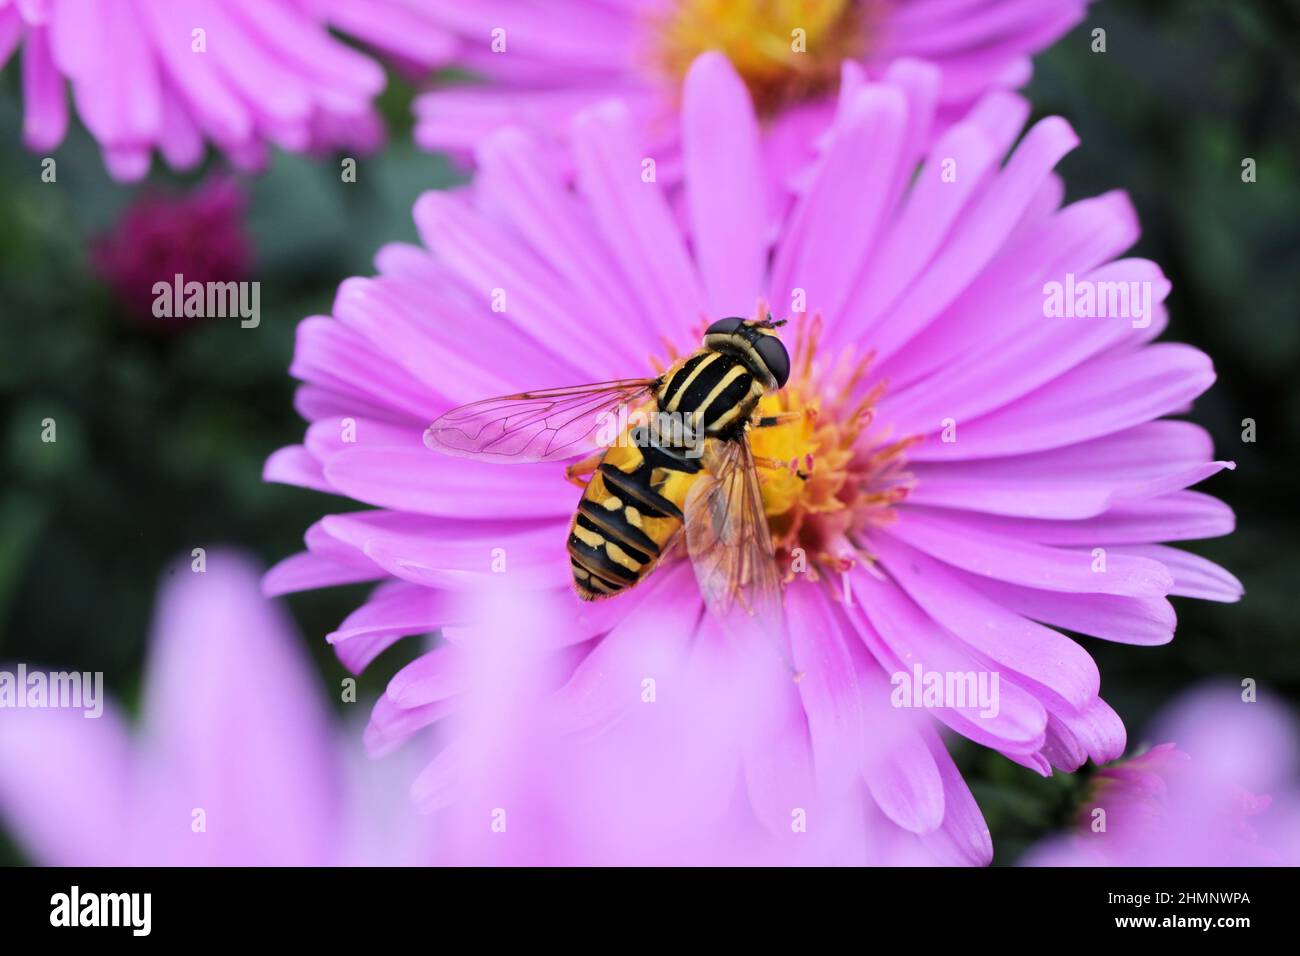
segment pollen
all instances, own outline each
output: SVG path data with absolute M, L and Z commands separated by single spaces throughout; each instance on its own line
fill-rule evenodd
M 816 579 L 820 572 L 845 572 L 861 559 L 870 558 L 862 539 L 867 529 L 894 521 L 893 506 L 906 497 L 914 481 L 906 469 L 906 452 L 919 437 L 898 438 L 873 427 L 873 409 L 888 386 L 883 382 L 870 383 L 872 355 L 828 361 L 816 354 L 821 324 L 816 317 L 799 324 L 789 381 L 783 390 L 760 400 L 759 416 L 781 418 L 780 424 L 750 430 L 749 437 L 759 468 L 760 486 L 778 563 L 788 581 L 801 571 Z
M 674 0 L 654 24 L 654 58 L 660 71 L 679 83 L 697 54 L 718 49 L 730 60 L 746 84 L 760 115 L 771 115 L 786 106 L 835 91 L 838 85 L 842 60 L 861 58 L 866 52 L 870 12 L 879 0 Z

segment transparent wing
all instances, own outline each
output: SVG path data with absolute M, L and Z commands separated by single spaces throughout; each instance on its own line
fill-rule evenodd
M 726 629 L 734 633 L 764 633 L 784 641 L 785 626 L 781 584 L 760 491 L 758 474 L 747 437 L 734 441 L 715 441 L 706 449 L 704 463 L 708 473 L 693 485 L 684 510 L 687 547 L 704 600 Z
M 424 441 L 429 448 L 454 456 L 505 462 L 534 462 L 566 460 L 593 448 L 608 429 L 607 445 L 620 435 L 621 408 L 628 412 L 649 398 L 658 379 L 626 379 L 586 385 L 533 391 L 487 399 L 453 409 L 437 419 L 425 430 Z

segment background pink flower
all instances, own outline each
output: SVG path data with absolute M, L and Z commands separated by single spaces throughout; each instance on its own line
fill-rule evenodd
M 1065 866 L 1293 866 L 1300 862 L 1300 787 L 1296 724 L 1292 715 L 1264 692 L 1258 700 L 1244 701 L 1241 690 L 1228 685 L 1206 685 L 1173 701 L 1155 721 L 1147 737 L 1166 742 L 1097 772 L 1080 807 L 1076 832 L 1046 841 L 1027 856 L 1028 865 Z
M 1029 57 L 1058 38 L 1082 18 L 1088 0 L 822 0 L 621 0 L 550 0 L 523 3 L 489 0 L 468 6 L 455 0 L 435 0 L 426 8 L 460 39 L 455 63 L 488 80 L 486 84 L 436 90 L 418 100 L 416 140 L 428 149 L 472 152 L 491 131 L 505 125 L 522 125 L 547 136 L 563 132 L 576 112 L 606 97 L 618 96 L 628 105 L 651 146 L 661 151 L 679 143 L 678 113 L 686 70 L 697 54 L 716 49 L 730 57 L 756 101 L 774 161 L 793 164 L 807 159 L 812 145 L 831 120 L 843 69 L 855 78 L 880 79 L 899 58 L 918 57 L 933 61 L 943 73 L 934 95 L 944 123 L 958 118 L 989 89 L 1017 87 L 1030 77 Z M 792 52 L 793 29 L 805 31 L 806 52 Z
M 304 444 L 283 449 L 267 461 L 266 478 L 353 497 L 374 509 L 328 516 L 306 532 L 307 550 L 272 569 L 264 584 L 271 594 L 365 580 L 384 582 L 330 637 L 345 664 L 358 670 L 402 636 L 440 630 L 449 643 L 399 672 L 373 714 L 367 743 L 383 752 L 458 709 L 457 629 L 465 623 L 463 596 L 490 582 L 501 559 L 511 589 L 560 592 L 563 627 L 539 626 L 533 639 L 566 647 L 555 694 L 580 704 L 599 726 L 641 705 L 612 675 L 632 647 L 655 647 L 717 690 L 756 653 L 760 693 L 730 702 L 748 803 L 760 826 L 785 832 L 792 807 L 823 801 L 858 807 L 862 792 L 890 825 L 916 837 L 943 836 L 957 857 L 979 864 L 991 856 L 987 833 L 929 718 L 1044 775 L 1118 757 L 1126 742 L 1121 720 L 1099 697 L 1100 676 L 1090 655 L 1063 630 L 1143 646 L 1170 641 L 1175 622 L 1170 595 L 1236 601 L 1241 585 L 1216 565 L 1161 543 L 1228 533 L 1234 517 L 1221 503 L 1185 488 L 1222 469 L 1201 428 L 1159 417 L 1184 410 L 1215 378 L 1207 356 L 1186 346 L 1151 343 L 1165 327 L 1168 283 L 1152 261 L 1120 257 L 1139 235 L 1131 205 L 1118 192 L 1064 206 L 1053 167 L 1078 141 L 1065 121 L 1049 117 L 1020 135 L 1028 110 L 1017 96 L 995 92 L 942 135 L 918 171 L 909 158 L 932 136 L 940 72 L 915 60 L 893 64 L 890 81 L 845 89 L 824 153 L 770 250 L 758 118 L 739 75 L 717 54 L 700 57 L 686 81 L 682 116 L 686 223 L 680 226 L 658 185 L 641 180 L 636 128 L 628 108 L 611 102 L 579 114 L 571 128 L 575 184 L 518 129 L 501 132 L 482 147 L 473 189 L 424 195 L 414 209 L 424 248 L 393 244 L 377 255 L 378 277 L 345 281 L 330 316 L 301 323 L 294 362 L 300 412 L 311 422 Z M 751 312 L 760 297 L 795 320 L 787 339 L 798 355 L 782 408 L 817 408 L 817 418 L 754 437 L 762 453 L 807 463 L 809 480 L 765 471 L 764 495 L 784 569 L 799 549 L 811 565 L 785 587 L 793 663 L 808 675 L 796 686 L 763 650 L 728 648 L 702 608 L 685 567 L 662 569 L 624 598 L 585 606 L 571 596 L 564 534 L 578 495 L 555 465 L 502 466 L 436 457 L 422 446 L 423 427 L 451 405 L 517 390 L 646 374 L 649 359 L 693 348 L 707 320 Z M 922 719 L 890 706 L 890 675 L 917 667 L 940 673 L 999 675 L 997 712 L 949 700 Z M 1131 282 L 1151 293 L 1144 319 L 1047 317 L 1044 287 L 1072 275 L 1089 282 Z
M 29 149 L 44 152 L 56 148 L 64 139 L 69 120 L 67 86 L 80 117 L 102 148 L 107 167 L 115 179 L 133 181 L 146 176 L 155 149 L 173 169 L 190 169 L 202 160 L 206 143 L 212 143 L 242 170 L 263 164 L 269 143 L 293 152 L 342 144 L 364 150 L 378 145 L 384 130 L 370 104 L 385 85 L 384 71 L 376 62 L 330 35 L 321 4 L 307 0 L 0 0 L 0 67 L 19 46 L 26 112 L 23 137 Z M 431 62 L 438 50 L 427 49 Z
M 0 722 L 0 815 L 35 863 L 58 866 L 415 864 L 433 858 L 425 822 L 413 814 L 403 795 L 403 769 L 361 761 L 354 735 L 335 727 L 314 674 L 283 611 L 259 595 L 257 567 L 236 552 L 212 550 L 203 573 L 193 573 L 188 560 L 174 565 L 163 585 L 155 618 L 139 724 L 134 730 L 122 710 L 110 702 L 98 720 L 71 709 L 6 709 Z M 194 830 L 195 809 L 202 810 L 205 830 Z
M 419 720 L 416 700 L 454 693 L 454 708 L 436 730 L 444 748 L 410 786 L 417 805 L 434 814 L 442 863 L 485 865 L 754 865 L 971 864 L 987 860 L 988 842 L 982 819 L 937 737 L 918 720 L 912 728 L 899 712 L 883 714 L 860 753 L 881 794 L 890 786 L 905 787 L 913 733 L 929 749 L 942 775 L 943 825 L 926 832 L 899 825 L 874 802 L 858 774 L 846 790 L 805 781 L 780 716 L 793 695 L 790 677 L 767 647 L 757 654 L 729 649 L 721 633 L 706 625 L 692 635 L 663 590 L 607 638 L 600 653 L 586 658 L 581 647 L 557 653 L 548 637 L 563 633 L 573 610 L 568 594 L 517 591 L 507 575 L 461 602 L 464 625 L 446 631 L 447 643 L 394 678 L 367 735 L 376 753 L 385 753 L 408 731 L 387 722 L 386 713 Z M 674 589 L 690 584 L 689 570 L 669 571 Z M 927 805 L 916 813 L 940 812 Z

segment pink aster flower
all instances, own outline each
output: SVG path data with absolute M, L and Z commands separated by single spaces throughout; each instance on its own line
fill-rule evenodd
M 694 57 L 714 49 L 728 56 L 749 90 L 766 130 L 772 160 L 797 166 L 831 118 L 840 83 L 882 78 L 894 62 L 907 57 L 926 58 L 941 67 L 941 83 L 933 92 L 942 121 L 958 118 L 986 91 L 1023 85 L 1030 75 L 1029 57 L 1058 38 L 1082 18 L 1088 0 L 636 0 L 549 0 L 522 3 L 494 0 L 467 5 L 451 0 L 436 0 L 425 8 L 460 37 L 456 62 L 488 82 L 431 92 L 417 100 L 417 142 L 432 150 L 472 151 L 489 132 L 503 125 L 523 124 L 550 134 L 566 129 L 575 112 L 611 95 L 625 100 L 656 154 L 678 142 L 682 82 Z
M 0 818 L 32 861 L 44 865 L 256 865 L 415 864 L 431 859 L 425 823 L 414 815 L 391 774 L 404 772 L 358 758 L 353 735 L 333 726 L 317 679 L 285 614 L 259 594 L 257 569 L 237 552 L 210 550 L 203 573 L 193 573 L 188 562 L 175 565 L 164 584 L 156 613 L 137 729 L 111 701 L 96 720 L 74 709 L 5 709 L 0 724 Z
M 656 183 L 643 182 L 631 110 L 613 101 L 579 114 L 571 127 L 573 182 L 525 132 L 507 129 L 483 144 L 472 189 L 424 194 L 413 213 L 424 246 L 388 245 L 377 256 L 378 276 L 344 281 L 330 315 L 301 322 L 293 365 L 307 440 L 270 458 L 265 477 L 352 498 L 370 508 L 326 517 L 306 532 L 307 550 L 275 566 L 264 583 L 271 594 L 369 580 L 382 584 L 329 638 L 346 665 L 358 670 L 401 637 L 440 629 L 449 643 L 399 672 L 373 714 L 367 740 L 375 751 L 390 749 L 456 710 L 460 684 L 453 678 L 464 596 L 503 573 L 513 590 L 561 593 L 563 617 L 515 637 L 561 647 L 557 689 L 599 725 L 639 705 L 617 663 L 638 646 L 712 662 L 695 687 L 728 690 L 729 674 L 749 671 L 719 636 L 685 566 L 663 566 L 624 596 L 585 605 L 572 596 L 566 537 L 579 494 L 554 464 L 499 465 L 441 457 L 423 447 L 425 426 L 452 406 L 514 391 L 646 375 L 653 363 L 698 347 L 700 330 L 718 317 L 751 314 L 758 300 L 793 321 L 784 331 L 795 359 L 788 384 L 763 410 L 807 412 L 798 422 L 753 432 L 756 452 L 802 470 L 760 468 L 789 622 L 790 654 L 803 679 L 757 674 L 763 693 L 727 696 L 749 808 L 773 832 L 784 830 L 814 783 L 818 800 L 866 792 L 879 816 L 910 837 L 943 834 L 960 859 L 985 863 L 992 852 L 980 817 L 935 732 L 935 721 L 1043 774 L 1120 756 L 1125 728 L 1100 697 L 1096 663 L 1064 630 L 1142 646 L 1170 641 L 1175 621 L 1170 595 L 1236 601 L 1242 588 L 1225 570 L 1164 542 L 1226 534 L 1234 524 L 1229 508 L 1187 487 L 1222 469 L 1200 427 L 1160 417 L 1184 410 L 1215 378 L 1208 357 L 1188 346 L 1152 342 L 1165 327 L 1168 283 L 1152 261 L 1120 257 L 1139 235 L 1133 209 L 1119 192 L 1064 206 L 1054 166 L 1077 142 L 1065 121 L 1049 117 L 1020 135 L 1029 109 L 1015 94 L 993 93 L 944 133 L 918 170 L 907 158 L 931 133 L 941 74 L 913 60 L 896 66 L 898 82 L 864 83 L 845 96 L 809 183 L 769 249 L 758 119 L 743 81 L 724 57 L 706 53 L 689 71 L 683 100 L 684 225 Z M 1049 316 L 1052 283 L 1070 284 L 1073 313 L 1082 288 L 1135 282 L 1130 318 Z M 944 692 L 934 701 L 899 688 L 928 674 L 998 680 L 994 706 Z
M 434 67 L 453 62 L 460 43 L 452 26 L 466 15 L 464 9 L 448 13 L 448 5 L 419 0 L 313 0 L 332 28 L 360 41 L 381 53 L 414 79 L 422 78 Z
M 67 85 L 82 121 L 101 146 L 109 172 L 118 180 L 138 180 L 147 173 L 155 148 L 172 168 L 189 169 L 202 161 L 205 143 L 212 143 L 240 168 L 256 168 L 264 162 L 268 143 L 293 151 L 340 145 L 371 149 L 382 139 L 382 126 L 370 103 L 386 84 L 381 66 L 330 35 L 320 2 L 305 0 L 0 0 L 0 68 L 20 45 L 25 106 L 24 140 L 30 149 L 47 152 L 62 143 L 69 122 Z
M 1284 708 L 1265 699 L 1244 702 L 1240 691 L 1229 686 L 1207 686 L 1184 695 L 1165 710 L 1152 729 L 1153 739 L 1168 741 L 1097 772 L 1080 807 L 1075 833 L 1050 840 L 1029 853 L 1030 865 L 1099 866 L 1205 866 L 1296 865 L 1300 860 L 1300 749 L 1295 721 Z
M 698 604 L 686 600 L 681 609 L 665 603 L 674 591 L 691 585 L 690 569 L 677 566 L 659 591 L 609 633 L 598 652 L 581 644 L 557 651 L 573 615 L 571 594 L 520 590 L 505 575 L 457 601 L 457 626 L 444 629 L 445 644 L 395 679 L 373 721 L 368 736 L 375 753 L 387 752 L 410 733 L 409 725 L 429 720 L 424 700 L 448 715 L 438 731 L 446 746 L 412 784 L 413 798 L 432 815 L 443 861 L 453 864 L 540 865 L 970 864 L 986 861 L 989 849 L 982 818 L 937 737 L 921 716 L 882 711 L 879 700 L 863 699 L 874 732 L 852 749 L 873 786 L 859 773 L 837 779 L 824 776 L 836 764 L 827 753 L 820 780 L 792 742 L 790 721 L 798 717 L 789 674 L 767 647 L 736 654 L 710 620 L 697 624 Z M 918 760 L 916 748 L 932 757 L 941 779 L 937 793 L 914 793 L 906 763 Z M 933 829 L 897 825 L 868 792 L 911 820 L 942 813 L 944 824 Z
M 160 281 L 172 284 L 176 274 L 200 283 L 240 281 L 247 277 L 252 264 L 252 243 L 245 224 L 247 198 L 234 179 L 216 178 L 183 195 L 155 191 L 133 201 L 112 229 L 92 240 L 88 254 L 93 269 L 109 287 L 128 314 L 147 323 L 174 326 L 187 324 L 184 317 L 161 319 L 154 316 L 155 286 Z

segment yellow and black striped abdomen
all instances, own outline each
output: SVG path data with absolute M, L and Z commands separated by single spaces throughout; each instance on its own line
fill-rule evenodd
M 568 545 L 575 586 L 581 598 L 591 600 L 616 594 L 638 583 L 652 569 L 683 525 L 686 495 L 702 471 L 703 430 L 712 440 L 734 437 L 744 428 L 763 393 L 763 386 L 736 354 L 704 348 L 681 360 L 665 372 L 656 393 L 656 413 L 678 416 L 690 425 L 685 432 L 662 427 L 658 432 L 642 430 L 636 440 L 627 432 L 608 451 L 586 487 L 570 529 Z M 663 444 L 665 435 L 692 436 L 690 443 L 677 447 Z
M 678 450 L 653 447 L 640 448 L 625 441 L 609 449 L 584 491 L 570 529 L 568 547 L 576 590 L 583 599 L 591 600 L 616 594 L 636 584 L 651 570 L 682 526 L 685 497 L 701 472 L 699 458 L 688 458 Z

